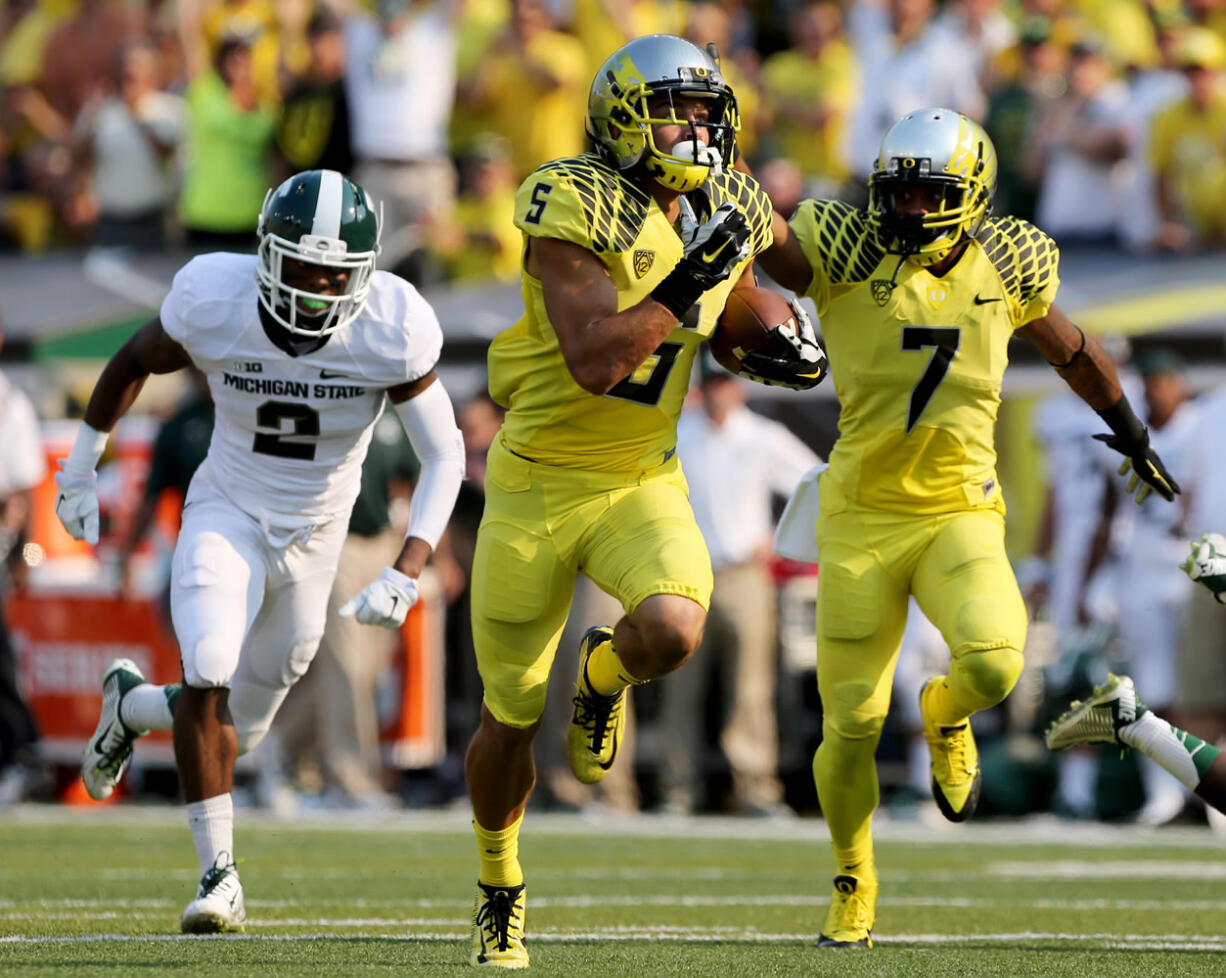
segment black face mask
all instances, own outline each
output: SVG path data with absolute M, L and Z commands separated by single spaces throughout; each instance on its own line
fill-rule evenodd
M 951 226 L 934 228 L 925 226 L 924 215 L 899 213 L 896 208 L 896 192 L 909 185 L 914 187 L 917 182 L 898 180 L 878 181 L 875 191 L 880 211 L 879 220 L 884 242 L 894 242 L 902 254 L 916 253 L 923 247 L 937 240 L 955 228 Z M 961 192 L 956 187 L 942 186 L 941 206 L 950 203 L 950 197 Z

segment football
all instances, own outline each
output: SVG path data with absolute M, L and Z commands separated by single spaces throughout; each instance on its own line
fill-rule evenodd
M 776 326 L 784 325 L 791 330 L 795 329 L 794 315 L 786 299 L 780 293 L 759 286 L 733 290 L 728 297 L 724 310 L 709 341 L 711 353 L 719 364 L 732 373 L 739 373 L 745 353 L 753 350 L 785 356 L 794 353 L 772 332 Z

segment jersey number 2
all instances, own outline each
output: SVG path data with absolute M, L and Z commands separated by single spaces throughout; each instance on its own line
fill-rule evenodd
M 314 460 L 316 452 L 316 443 L 286 440 L 290 436 L 320 436 L 320 419 L 318 411 L 306 404 L 290 402 L 266 401 L 258 407 L 256 415 L 257 427 L 275 429 L 271 432 L 259 431 L 254 435 L 253 452 L 284 458 Z M 282 424 L 285 420 L 292 422 L 292 431 L 281 432 Z
M 919 351 L 928 347 L 933 347 L 933 353 L 926 368 L 911 393 L 907 415 L 906 432 L 911 432 L 946 374 L 959 345 L 961 329 L 956 327 L 934 327 L 904 326 L 901 335 L 901 347 L 903 351 Z

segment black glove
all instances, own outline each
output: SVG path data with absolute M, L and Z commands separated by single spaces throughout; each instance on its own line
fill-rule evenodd
M 732 201 L 726 201 L 718 207 L 707 221 L 696 229 L 685 247 L 683 256 L 672 270 L 651 292 L 651 298 L 668 308 L 680 321 L 702 294 L 727 279 L 735 267 L 749 255 L 750 228 L 743 214 Z M 686 211 L 691 206 L 682 197 L 683 233 L 686 225 Z
M 828 361 L 807 314 L 794 298 L 789 303 L 794 314 L 795 330 L 790 330 L 784 325 L 775 326 L 772 331 L 776 346 L 789 353 L 774 355 L 754 349 L 741 356 L 741 367 L 737 372 L 739 376 L 769 386 L 781 386 L 799 390 L 811 389 L 824 379 L 828 371 Z
M 1119 469 L 1119 474 L 1125 475 L 1131 472 L 1126 491 L 1139 504 L 1154 490 L 1169 502 L 1181 491 L 1175 479 L 1168 473 L 1159 457 L 1150 445 L 1148 431 L 1135 415 L 1125 397 L 1113 406 L 1098 413 L 1112 429 L 1113 434 L 1097 434 L 1092 436 L 1126 457 Z

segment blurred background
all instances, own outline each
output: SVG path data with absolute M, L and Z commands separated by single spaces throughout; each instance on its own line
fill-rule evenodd
M 178 658 L 163 602 L 181 495 L 207 444 L 212 407 L 192 376 L 154 377 L 115 435 L 100 474 L 104 534 L 96 552 L 66 537 L 54 516 L 51 477 L 105 359 L 157 309 L 174 273 L 194 252 L 251 249 L 264 191 L 298 169 L 333 167 L 359 180 L 385 208 L 382 266 L 415 282 L 436 307 L 447 337 L 440 373 L 456 401 L 469 452 L 469 478 L 421 602 L 398 637 L 338 635 L 286 707 L 267 749 L 242 764 L 243 802 L 280 811 L 464 804 L 461 760 L 481 702 L 468 631 L 467 588 L 485 452 L 501 420 L 485 393 L 485 350 L 492 336 L 519 318 L 519 236 L 511 222 L 516 185 L 543 160 L 582 152 L 585 94 L 597 66 L 625 39 L 665 31 L 716 45 L 741 107 L 740 150 L 785 215 L 808 195 L 861 202 L 880 136 L 905 111 L 947 104 L 984 122 L 1001 156 L 996 211 L 1036 221 L 1062 247 L 1060 306 L 1110 347 L 1163 458 L 1186 491 L 1177 504 L 1120 505 L 1114 459 L 1089 437 L 1103 425 L 1023 343 L 1013 348 L 997 430 L 1011 552 L 1033 616 L 1025 677 L 1005 705 L 977 720 L 985 773 L 983 814 L 1206 822 L 1175 781 L 1116 751 L 1047 755 L 1040 734 L 1055 710 L 1113 670 L 1130 670 L 1150 705 L 1209 740 L 1226 735 L 1226 631 L 1221 611 L 1177 570 L 1189 537 L 1226 529 L 1226 489 L 1208 485 L 1226 433 L 1226 0 L 870 0 L 866 2 L 594 0 L 6 0 L 0 15 L 0 409 L 24 396 L 38 418 L 38 444 L 6 435 L 0 451 L 4 610 L 22 704 L 0 709 L 0 800 L 83 801 L 74 766 L 97 717 L 98 675 L 116 654 L 134 658 L 156 682 L 178 680 Z M 577 635 L 620 612 L 594 587 L 580 587 L 539 746 L 539 807 L 716 812 L 785 819 L 818 810 L 809 767 L 822 716 L 814 684 L 813 596 L 818 567 L 772 557 L 769 532 L 789 487 L 723 479 L 744 462 L 742 445 L 706 435 L 751 411 L 779 458 L 762 462 L 795 478 L 830 449 L 838 419 L 831 384 L 802 395 L 729 381 L 714 372 L 694 379 L 687 467 L 718 575 L 709 642 L 677 680 L 635 690 L 634 749 L 595 795 L 568 776 L 563 739 Z M 900 657 L 894 710 L 879 752 L 886 817 L 928 819 L 927 751 L 919 734 L 918 688 L 949 653 L 916 610 Z M 379 437 L 352 534 L 402 534 L 415 466 L 394 423 Z M 169 737 L 143 739 L 119 799 L 157 801 L 177 794 Z

